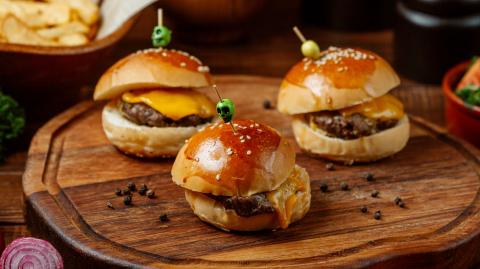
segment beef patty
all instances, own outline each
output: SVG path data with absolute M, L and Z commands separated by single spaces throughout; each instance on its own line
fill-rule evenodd
M 393 127 L 397 124 L 398 120 L 381 120 L 368 118 L 360 114 L 354 114 L 347 116 L 343 116 L 338 112 L 329 112 L 321 112 L 309 114 L 306 115 L 306 121 L 315 123 L 318 127 L 326 132 L 330 136 L 345 139 L 354 139 L 365 136 L 368 136 L 389 128 Z
M 207 195 L 211 198 L 222 203 L 226 209 L 231 209 L 235 210 L 236 214 L 243 217 L 248 217 L 261 214 L 267 213 L 271 213 L 275 212 L 275 209 L 264 193 L 263 193 L 243 197 L 241 196 L 221 196 Z
M 211 121 L 212 117 L 208 118 L 202 118 L 197 115 L 189 115 L 182 118 L 178 120 L 174 120 L 166 116 L 147 105 L 143 103 L 127 103 L 120 100 L 119 108 L 123 115 L 128 119 L 134 122 L 139 125 L 146 125 L 152 127 L 176 127 L 195 126 L 203 124 Z

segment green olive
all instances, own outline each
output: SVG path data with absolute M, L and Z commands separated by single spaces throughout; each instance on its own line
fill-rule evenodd
M 170 43 L 171 39 L 171 34 L 172 34 L 171 30 L 164 26 L 155 26 L 152 33 L 152 43 L 154 47 L 164 47 L 168 45 Z
M 308 40 L 304 42 L 301 47 L 302 54 L 306 57 L 316 59 L 320 57 L 320 49 L 316 42 L 312 40 Z
M 223 120 L 226 123 L 230 122 L 233 118 L 234 114 L 234 104 L 232 100 L 228 99 L 223 99 L 217 103 L 216 108 L 218 114 Z

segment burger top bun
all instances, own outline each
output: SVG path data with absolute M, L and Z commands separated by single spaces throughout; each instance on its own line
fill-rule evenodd
M 172 178 L 175 183 L 185 188 L 196 192 L 209 193 L 216 195 L 232 196 L 234 195 L 247 196 L 257 193 L 270 191 L 276 189 L 286 180 L 293 170 L 295 165 L 295 151 L 292 145 L 273 128 L 250 120 L 235 120 L 234 124 L 237 131 L 235 134 L 229 124 L 215 124 L 192 136 L 181 149 L 172 167 Z
M 160 48 L 158 49 L 148 49 L 134 53 L 122 59 L 109 68 L 102 76 L 97 83 L 94 93 L 94 100 L 102 100 L 115 98 L 124 92 L 137 89 L 164 87 L 203 87 L 211 85 L 211 79 L 208 67 L 203 65 L 197 58 L 181 51 Z
M 400 81 L 397 75 L 390 65 L 378 55 L 368 51 L 348 48 L 344 49 L 332 47 L 320 53 L 322 55 L 316 60 L 305 58 L 294 66 L 287 74 L 281 85 L 278 100 L 278 111 L 287 114 L 297 114 L 328 110 L 336 110 L 362 103 L 383 95 L 395 87 L 399 85 Z

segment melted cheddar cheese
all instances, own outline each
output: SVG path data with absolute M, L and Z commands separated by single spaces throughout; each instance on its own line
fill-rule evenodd
M 383 96 L 376 98 L 368 102 L 357 105 L 351 107 L 345 108 L 339 111 L 343 116 L 349 116 L 357 113 L 362 115 L 368 118 L 384 120 L 388 120 L 392 119 L 399 120 L 404 116 L 404 111 L 403 104 L 398 99 L 391 95 L 388 94 Z
M 193 115 L 197 115 L 203 118 L 208 118 L 214 116 L 216 112 L 214 103 L 206 96 L 199 92 L 188 89 L 174 88 L 176 89 L 163 89 L 145 90 L 129 92 L 124 93 L 121 98 L 124 102 L 131 103 L 143 103 L 147 105 L 171 119 L 178 120 L 186 116 Z
M 268 193 L 267 194 L 267 198 L 272 204 L 276 210 L 277 215 L 280 227 L 284 229 L 288 227 L 292 220 L 295 205 L 298 201 L 297 192 L 302 192 L 307 190 L 307 186 L 304 184 L 308 184 L 301 179 L 300 173 L 302 173 L 298 167 L 296 167 L 288 179 L 277 189 Z

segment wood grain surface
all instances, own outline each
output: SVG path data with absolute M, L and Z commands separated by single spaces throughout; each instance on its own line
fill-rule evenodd
M 143 266 L 158 268 L 227 267 L 269 267 L 418 268 L 467 268 L 478 261 L 480 250 L 480 198 L 479 151 L 449 136 L 441 129 L 419 118 L 412 117 L 411 138 L 406 148 L 397 155 L 373 164 L 348 166 L 335 165 L 335 171 L 326 171 L 324 161 L 311 158 L 297 150 L 297 163 L 306 168 L 310 174 L 312 190 L 312 207 L 306 217 L 286 230 L 245 233 L 226 233 L 202 222 L 194 215 L 185 200 L 182 189 L 171 182 L 170 171 L 172 160 L 141 160 L 124 156 L 108 143 L 102 131 L 100 114 L 103 104 L 83 102 L 49 121 L 35 136 L 30 147 L 23 185 L 27 207 L 27 222 L 33 234 L 50 240 L 61 252 L 68 268 L 139 268 Z M 217 81 L 223 95 L 233 99 L 237 106 L 237 118 L 253 118 L 273 126 L 288 137 L 292 138 L 289 119 L 274 110 L 266 110 L 261 106 L 264 99 L 275 100 L 280 80 L 276 79 L 247 76 L 220 76 Z M 158 197 L 151 199 L 135 194 L 131 206 L 123 206 L 122 199 L 114 194 L 115 188 L 125 188 L 128 182 L 145 183 L 156 191 Z M 398 195 L 406 202 L 406 208 L 397 207 L 393 201 Z M 376 179 L 370 183 L 361 176 L 367 172 L 373 173 Z M 164 213 L 169 214 L 169 222 L 159 222 L 159 216 Z M 372 213 L 381 209 L 383 219 L 375 220 Z M 329 191 L 324 193 L 319 190 L 322 182 L 328 183 Z M 350 191 L 340 190 L 340 182 L 348 182 Z M 369 196 L 374 189 L 380 192 L 378 199 Z M 370 209 L 366 214 L 359 212 L 364 204 Z M 106 207 L 107 200 L 111 202 L 116 209 Z M 402 99 L 402 92 L 394 92 Z M 412 104 L 405 99 L 407 108 Z

